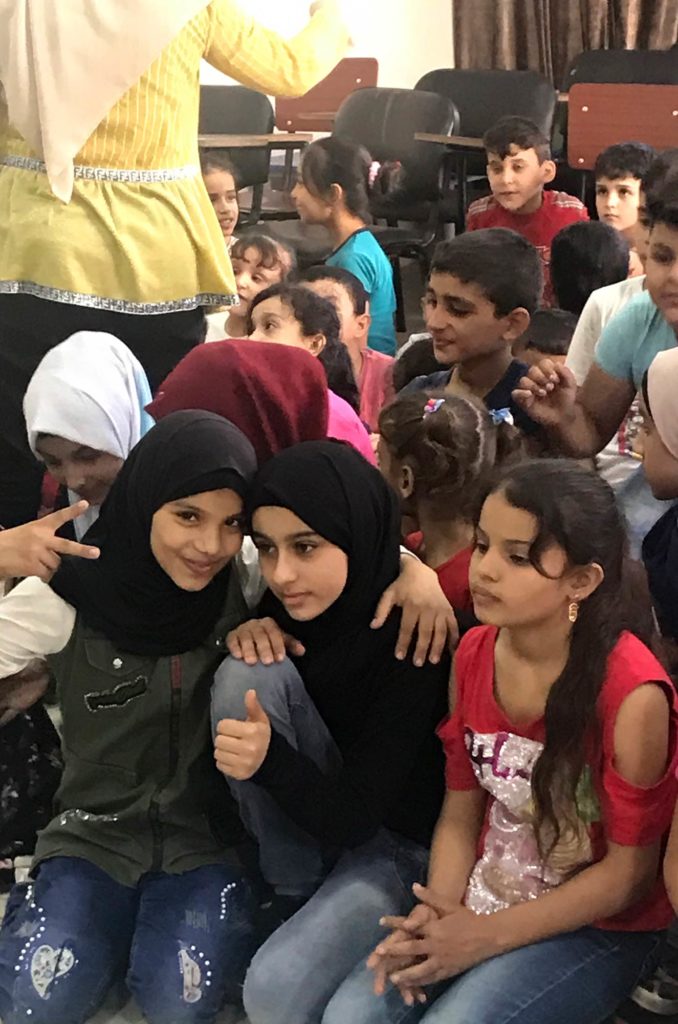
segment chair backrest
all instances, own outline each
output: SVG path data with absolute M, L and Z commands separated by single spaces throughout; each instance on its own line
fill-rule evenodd
M 608 146 L 637 138 L 659 150 L 674 146 L 678 133 L 678 84 L 610 83 L 582 83 L 574 84 L 569 92 L 568 129 L 568 164 L 576 169 L 592 169 L 598 154 Z
M 675 50 L 639 50 L 612 49 L 583 51 L 570 64 L 563 85 L 563 91 L 568 91 L 576 83 L 617 83 L 678 84 L 678 55 Z
M 199 128 L 200 134 L 271 134 L 274 126 L 274 113 L 272 105 L 266 96 L 242 86 L 201 86 Z M 268 147 L 226 150 L 237 172 L 240 187 L 266 184 L 269 176 L 270 152 Z
M 460 121 L 460 131 L 463 136 L 480 137 L 500 118 L 507 115 L 522 116 L 534 121 L 549 139 L 558 95 L 551 82 L 535 71 L 508 70 L 438 69 L 429 72 L 420 79 L 415 89 L 439 93 L 453 101 L 459 111 Z
M 375 160 L 380 162 L 397 161 L 402 165 L 404 178 L 409 193 L 431 194 L 436 191 L 441 168 L 445 155 L 445 147 L 415 140 L 414 133 L 457 134 L 459 127 L 459 117 L 455 105 L 448 99 L 436 93 L 393 88 L 367 88 L 356 91 L 343 102 L 336 116 L 333 134 L 350 139 L 364 146 Z
M 378 61 L 373 58 L 345 58 L 331 71 L 329 75 L 300 98 L 277 98 L 275 106 L 276 125 L 280 131 L 292 132 L 299 131 L 331 132 L 336 114 L 345 98 L 357 89 L 375 87 L 378 80 Z

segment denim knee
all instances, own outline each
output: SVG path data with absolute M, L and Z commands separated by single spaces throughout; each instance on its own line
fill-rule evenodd
M 296 1019 L 294 1008 L 289 1018 L 285 1012 L 283 995 L 289 982 L 292 951 L 284 945 L 276 942 L 274 934 L 253 958 L 246 975 L 243 996 L 243 1004 L 250 1024 L 295 1024 Z
M 303 691 L 303 684 L 295 667 L 289 659 L 266 666 L 260 663 L 250 666 L 240 659 L 228 656 L 217 670 L 211 692 L 211 713 L 212 731 L 214 736 L 219 721 L 226 718 L 245 719 L 244 699 L 247 690 L 254 689 L 263 708 L 267 713 L 272 714 L 288 703 L 290 695 L 297 685 Z

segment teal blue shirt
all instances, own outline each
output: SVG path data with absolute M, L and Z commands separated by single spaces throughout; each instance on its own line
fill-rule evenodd
M 605 372 L 613 377 L 627 381 L 639 391 L 645 373 L 658 353 L 676 346 L 678 341 L 673 329 L 667 322 L 646 291 L 635 297 L 618 313 L 608 323 L 603 330 L 595 350 L 595 362 Z
M 361 228 L 353 234 L 327 258 L 326 265 L 341 267 L 355 275 L 362 283 L 369 295 L 370 301 L 371 323 L 368 339 L 369 348 L 391 355 L 396 355 L 396 338 L 394 320 L 396 305 L 392 268 L 383 250 L 368 228 Z

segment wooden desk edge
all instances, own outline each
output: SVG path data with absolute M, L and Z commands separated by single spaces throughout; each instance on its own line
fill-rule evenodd
M 269 146 L 273 149 L 277 146 L 297 146 L 301 148 L 313 141 L 313 134 L 308 132 L 298 132 L 294 133 L 275 133 L 259 135 L 219 133 L 209 133 L 199 134 L 198 141 L 201 146 L 219 148 L 255 148 Z
M 482 138 L 418 132 L 420 133 L 415 133 L 415 140 L 420 141 L 427 142 L 446 146 L 452 148 L 476 150 L 485 150 Z

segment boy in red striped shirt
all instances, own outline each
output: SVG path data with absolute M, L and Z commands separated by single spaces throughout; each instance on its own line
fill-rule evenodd
M 590 219 L 586 208 L 579 199 L 559 191 L 545 191 L 545 186 L 555 179 L 556 165 L 552 158 L 549 141 L 536 124 L 526 118 L 510 116 L 501 119 L 485 133 L 483 139 L 487 160 L 487 174 L 492 194 L 472 203 L 467 214 L 466 231 L 495 227 L 511 228 L 522 235 L 538 249 L 543 262 L 545 286 L 543 305 L 553 305 L 553 298 L 549 273 L 551 243 L 556 234 L 563 228 L 577 221 Z

